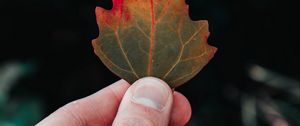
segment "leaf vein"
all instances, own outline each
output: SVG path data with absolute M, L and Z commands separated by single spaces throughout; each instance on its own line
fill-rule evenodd
M 206 54 L 208 53 L 206 51 L 201 54 L 197 56 L 191 57 L 184 59 L 181 60 L 181 62 L 184 62 L 196 59 L 198 59 L 202 57 Z
M 142 29 L 138 23 L 136 23 L 136 27 L 144 36 L 150 40 L 150 36 L 145 33 L 143 29 Z
M 202 25 L 199 29 L 200 30 L 197 30 L 185 43 L 184 41 L 184 45 L 186 45 L 190 43 L 196 36 L 204 27 L 206 25 Z
M 184 47 L 186 46 L 182 45 L 181 48 L 179 55 L 176 61 L 172 66 L 166 73 L 163 77 L 164 80 L 171 72 L 172 70 L 173 72 L 173 70 L 180 61 L 184 50 Z
M 124 57 L 132 72 L 138 79 L 139 77 L 133 68 L 132 65 L 129 60 L 128 57 L 125 52 L 123 48 L 123 46 L 119 37 L 119 35 L 117 31 L 115 31 L 115 35 L 119 46 Z
M 138 42 L 138 46 L 141 51 L 142 52 L 147 55 L 149 55 L 149 53 L 142 48 L 140 42 Z
M 110 60 L 112 59 L 109 59 L 105 53 L 100 49 L 98 49 L 100 53 L 109 63 L 110 64 L 114 66 L 116 68 L 122 71 L 124 71 L 130 73 L 134 73 L 131 71 L 127 70 L 123 68 L 122 68 L 114 63 L 112 63 L 114 62 Z M 100 44 L 99 46 L 101 46 Z
M 169 82 L 171 83 L 175 83 L 175 82 L 180 80 L 188 76 L 193 74 L 198 71 L 198 69 L 194 69 L 193 71 L 182 76 L 172 81 Z
M 184 50 L 186 45 L 189 44 L 192 39 L 202 30 L 205 25 L 202 25 L 199 29 L 199 30 L 194 33 L 188 40 L 187 42 L 184 42 L 182 46 L 178 57 L 176 61 L 172 66 L 166 73 L 163 77 L 163 79 L 167 79 L 166 78 L 175 68 L 180 62 L 182 57 L 183 53 Z M 181 37 L 180 30 L 177 31 L 179 31 L 178 34 L 179 37 L 182 44 L 182 39 Z
M 162 17 L 166 17 L 165 16 L 169 11 L 169 10 L 172 0 L 168 0 L 164 5 L 163 3 L 164 6 L 160 13 L 158 18 L 156 22 L 158 23 L 164 18 Z

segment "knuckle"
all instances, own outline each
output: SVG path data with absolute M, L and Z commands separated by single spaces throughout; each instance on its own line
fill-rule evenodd
M 68 117 L 73 120 L 74 120 L 75 123 L 81 126 L 83 126 L 87 124 L 87 123 L 81 114 L 81 112 L 80 114 L 77 110 L 76 112 L 77 108 L 79 108 L 80 104 L 80 100 L 77 100 L 72 102 L 64 106 L 59 109 L 61 111 L 67 116 L 65 117 Z

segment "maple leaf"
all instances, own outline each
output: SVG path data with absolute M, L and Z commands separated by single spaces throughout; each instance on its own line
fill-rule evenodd
M 184 0 L 113 0 L 113 8 L 110 10 L 106 10 L 99 7 L 96 8 L 96 17 L 100 33 L 99 37 L 93 40 L 94 51 L 102 61 L 112 72 L 131 83 L 142 77 L 151 76 L 159 78 L 167 82 L 172 87 L 176 87 L 186 82 L 196 75 L 209 61 L 213 56 L 217 49 L 207 44 L 207 39 L 209 35 L 208 28 L 208 22 L 203 20 L 201 21 L 192 21 L 188 15 L 188 6 L 186 5 Z

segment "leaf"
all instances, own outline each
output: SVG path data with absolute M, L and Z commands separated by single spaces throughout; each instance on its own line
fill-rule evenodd
M 96 10 L 96 16 L 100 34 L 98 38 L 92 41 L 95 53 L 99 56 L 103 63 L 114 73 L 130 83 L 132 83 L 138 79 L 147 76 L 153 76 L 164 80 L 172 87 L 176 87 L 184 83 L 189 80 L 199 72 L 208 62 L 213 56 L 217 49 L 207 44 L 207 39 L 209 35 L 207 21 L 191 21 L 188 15 L 188 6 L 186 5 L 184 0 L 113 0 L 113 7 L 111 10 L 107 10 L 97 7 Z

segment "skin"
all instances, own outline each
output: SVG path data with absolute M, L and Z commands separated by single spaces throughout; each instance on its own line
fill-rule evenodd
M 191 108 L 190 104 L 185 96 L 180 93 L 176 91 L 172 91 L 167 84 L 160 80 L 156 78 L 148 77 L 149 78 L 140 79 L 138 84 L 136 83 L 131 85 L 124 80 L 120 80 L 101 90 L 91 95 L 81 99 L 72 102 L 60 108 L 37 124 L 36 126 L 107 126 L 111 125 L 116 126 L 131 126 L 135 125 L 154 126 L 182 126 L 186 124 L 189 120 L 191 116 Z M 137 103 L 131 99 L 134 91 L 138 89 L 136 88 L 143 83 L 148 83 L 163 86 L 166 90 L 162 93 L 169 97 L 163 102 L 165 103 L 163 109 L 157 109 L 144 104 Z M 142 87 L 138 90 L 148 90 Z M 157 92 L 154 89 L 153 92 Z M 154 79 L 155 81 L 150 81 Z M 163 83 L 158 83 L 160 81 Z

